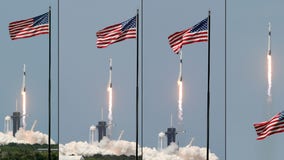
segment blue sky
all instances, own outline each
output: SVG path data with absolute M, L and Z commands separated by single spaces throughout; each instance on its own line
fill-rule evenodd
M 30 129 L 34 121 L 38 121 L 37 125 L 34 129 L 46 134 L 48 133 L 48 54 L 49 56 L 48 47 L 48 34 L 25 39 L 16 40 L 12 41 L 9 35 L 8 26 L 10 22 L 31 18 L 47 12 L 50 5 L 52 8 L 52 58 L 51 60 L 52 64 L 51 75 L 52 91 L 52 131 L 51 136 L 56 142 L 58 139 L 58 109 L 57 105 L 58 101 L 57 94 L 57 52 L 58 48 L 57 41 L 57 3 L 54 1 L 49 1 L 41 2 L 34 0 L 24 1 L 12 0 L 10 1 L 2 1 L 0 9 L 1 14 L 0 29 L 1 34 L 0 38 L 1 44 L 0 50 L 1 50 L 0 66 L 1 77 L 0 92 L 1 109 L 0 118 L 4 121 L 4 117 L 7 115 L 12 115 L 12 112 L 16 110 L 16 100 L 17 98 L 19 111 L 22 111 L 22 101 L 21 92 L 23 72 L 23 65 L 26 64 L 26 79 L 27 101 L 27 129 Z M 1 130 L 5 127 L 3 122 L 0 126 Z
M 165 131 L 170 125 L 170 115 L 173 115 L 174 125 L 179 131 L 185 130 L 185 134 L 178 134 L 177 139 L 182 147 L 187 145 L 192 137 L 195 137 L 194 145 L 206 147 L 206 117 L 207 75 L 207 42 L 183 46 L 183 77 L 184 93 L 183 110 L 184 120 L 181 126 L 177 124 L 177 83 L 179 68 L 179 57 L 173 53 L 168 44 L 167 37 L 174 32 L 182 30 L 194 25 L 206 17 L 211 9 L 211 112 L 210 148 L 220 159 L 224 159 L 225 144 L 224 139 L 225 75 L 224 71 L 225 39 L 225 5 L 223 0 L 213 2 L 209 1 L 192 2 L 187 0 L 172 1 L 168 0 L 158 1 L 144 1 L 143 30 L 143 82 L 144 130 L 143 134 L 144 146 L 157 147 L 158 135 L 161 131 Z M 114 94 L 113 109 L 113 118 L 116 125 L 113 129 L 113 139 L 117 139 L 121 130 L 125 130 L 123 139 L 135 142 L 135 83 L 136 41 L 133 39 L 114 44 L 104 49 L 96 49 L 96 32 L 104 27 L 121 22 L 135 15 L 137 10 L 140 6 L 140 1 L 127 0 L 119 1 L 106 0 L 102 1 L 84 0 L 61 0 L 60 5 L 60 105 L 60 143 L 67 143 L 73 141 L 89 141 L 89 128 L 92 124 L 96 124 L 101 118 L 101 108 L 104 108 L 104 117 L 107 117 L 107 102 L 108 60 L 111 56 L 113 63 L 113 90 Z M 36 128 L 47 134 L 47 93 L 48 59 L 48 35 L 43 35 L 28 39 L 13 41 L 9 39 L 8 25 L 11 21 L 29 18 L 46 12 L 50 4 L 54 10 L 52 23 L 53 43 L 52 71 L 53 119 L 52 138 L 57 139 L 57 59 L 57 2 L 53 1 L 40 2 L 33 0 L 23 2 L 14 0 L 5 2 L 1 7 L 3 19 L 0 23 L 2 36 L 0 36 L 2 42 L 0 70 L 3 77 L 0 84 L 0 101 L 3 109 L 0 115 L 3 119 L 15 109 L 15 98 L 20 99 L 20 91 L 22 80 L 22 66 L 25 62 L 27 69 L 27 78 L 28 116 L 28 128 L 36 118 L 39 122 Z
M 144 1 L 144 32 L 143 65 L 144 72 L 143 85 L 144 97 L 143 101 L 144 107 L 144 146 L 157 147 L 158 133 L 166 130 L 170 125 L 170 115 L 173 114 L 175 127 L 186 132 L 177 136 L 180 145 L 184 146 L 188 144 L 192 136 L 195 138 L 194 145 L 206 147 L 206 106 L 207 84 L 207 43 L 199 43 L 183 47 L 183 57 L 184 67 L 183 71 L 184 91 L 184 120 L 181 126 L 177 126 L 177 83 L 179 67 L 179 57 L 173 53 L 168 44 L 167 37 L 171 34 L 189 27 L 204 19 L 208 14 L 208 9 L 212 10 L 211 59 L 211 151 L 217 154 L 222 160 L 224 156 L 224 56 L 225 49 L 224 44 L 224 23 L 224 1 L 219 1 L 214 3 L 209 1 L 203 2 L 190 2 L 185 0 L 175 1 Z M 140 5 L 140 1 L 93 1 L 87 0 L 83 2 L 75 0 L 61 2 L 60 13 L 61 22 L 60 26 L 61 78 L 60 88 L 61 92 L 60 98 L 60 140 L 64 143 L 72 141 L 88 141 L 88 130 L 91 124 L 96 124 L 101 118 L 101 108 L 104 107 L 106 118 L 107 100 L 108 66 L 108 57 L 113 59 L 113 90 L 114 94 L 113 109 L 113 118 L 116 125 L 113 129 L 113 139 L 117 138 L 121 130 L 125 130 L 123 138 L 129 141 L 135 141 L 135 79 L 136 41 L 133 39 L 114 44 L 104 49 L 96 49 L 96 32 L 104 27 L 121 22 L 133 16 Z
M 158 133 L 170 126 L 170 113 L 174 118 L 174 125 L 180 130 L 186 130 L 185 134 L 179 134 L 177 138 L 182 147 L 189 142 L 191 137 L 195 137 L 194 145 L 206 147 L 206 108 L 207 76 L 207 43 L 201 43 L 183 46 L 183 69 L 184 99 L 183 103 L 184 119 L 182 127 L 177 125 L 177 98 L 178 56 L 173 54 L 168 44 L 167 38 L 170 34 L 192 26 L 207 16 L 208 9 L 212 10 L 211 21 L 211 133 L 211 151 L 217 154 L 223 160 L 225 156 L 224 133 L 224 84 L 225 80 L 224 67 L 225 42 L 224 1 L 212 1 L 193 2 L 185 0 L 171 1 L 167 0 L 159 1 L 144 1 L 144 49 L 144 82 L 144 135 L 144 146 L 157 147 Z M 95 124 L 101 119 L 100 111 L 103 106 L 107 117 L 107 93 L 106 89 L 108 80 L 108 58 L 113 58 L 113 82 L 114 102 L 113 117 L 116 125 L 113 129 L 113 139 L 117 138 L 121 130 L 126 130 L 123 139 L 135 142 L 135 76 L 136 44 L 135 40 L 128 40 L 112 45 L 105 49 L 96 49 L 96 32 L 106 26 L 121 22 L 133 16 L 140 5 L 139 1 L 122 0 L 124 1 L 61 0 L 60 6 L 60 143 L 66 143 L 73 141 L 88 141 L 88 134 L 90 125 Z M 281 66 L 283 45 L 281 43 L 283 23 L 281 13 L 283 2 L 274 0 L 269 2 L 263 1 L 227 1 L 227 125 L 227 158 L 231 160 L 238 159 L 282 159 L 281 150 L 283 134 L 274 135 L 262 141 L 256 141 L 256 134 L 251 124 L 269 119 L 273 115 L 283 110 L 281 98 L 283 90 L 282 84 L 284 76 L 281 72 Z M 24 2 L 16 0 L 10 0 L 1 5 L 0 37 L 1 45 L 0 71 L 2 76 L 0 86 L 0 98 L 1 108 L 0 119 L 12 113 L 15 109 L 15 100 L 21 101 L 20 92 L 22 81 L 22 66 L 26 63 L 27 75 L 28 116 L 27 120 L 29 129 L 34 120 L 38 120 L 37 130 L 47 134 L 48 35 L 13 41 L 9 39 L 8 24 L 13 21 L 29 18 L 47 12 L 48 6 L 52 6 L 52 47 L 52 100 L 53 112 L 52 139 L 57 139 L 57 36 L 57 2 L 29 0 Z M 272 103 L 267 103 L 267 80 L 266 59 L 268 22 L 272 23 L 272 56 L 273 66 L 272 89 Z M 0 128 L 5 128 L 1 123 Z
M 282 73 L 283 55 L 280 51 L 284 49 L 282 44 L 283 30 L 284 24 L 281 20 L 282 16 L 281 12 L 283 4 L 282 1 L 272 0 L 274 1 L 229 1 L 227 5 L 227 52 L 228 56 L 227 67 L 228 72 L 227 76 L 228 88 L 227 97 L 228 104 L 227 135 L 228 139 L 227 148 L 228 159 L 236 160 L 242 157 L 242 159 L 260 159 L 258 160 L 271 159 L 278 160 L 283 159 L 282 152 L 282 144 L 283 134 L 273 135 L 262 141 L 257 141 L 255 131 L 253 127 L 253 123 L 264 121 L 268 119 L 277 113 L 283 110 L 283 82 L 284 74 Z M 272 28 L 272 35 L 271 39 L 272 51 L 272 103 L 267 103 L 267 70 L 266 61 L 268 34 L 268 23 L 271 22 Z

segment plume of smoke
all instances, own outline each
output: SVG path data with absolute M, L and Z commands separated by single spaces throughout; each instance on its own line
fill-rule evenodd
M 48 144 L 48 135 L 42 133 L 38 131 L 35 131 L 25 130 L 22 128 L 20 128 L 14 138 L 11 132 L 7 133 L 7 134 L 0 132 L 0 145 L 12 143 L 16 143 L 31 144 Z M 51 144 L 55 144 L 56 143 L 52 140 L 51 139 Z
M 71 142 L 64 145 L 60 144 L 59 147 L 59 154 L 66 156 L 70 155 L 81 156 L 81 155 L 86 156 L 91 156 L 95 154 L 110 155 L 118 155 L 116 156 L 125 155 L 129 156 L 131 155 L 135 155 L 135 142 L 131 142 L 120 140 L 116 141 L 110 140 L 105 136 L 100 142 L 101 143 L 96 142 L 93 144 L 89 144 L 86 142 Z M 143 159 L 146 160 L 202 160 L 206 160 L 206 148 L 201 148 L 197 146 L 183 147 L 178 147 L 174 142 L 172 144 L 159 152 L 156 148 L 152 148 L 144 147 L 143 150 Z M 218 157 L 214 153 L 210 153 L 209 158 L 212 160 L 218 160 Z M 141 152 L 139 149 L 139 155 Z
M 26 92 L 23 90 L 21 94 L 22 94 L 22 95 L 23 103 L 22 101 L 23 105 L 23 127 L 25 130 L 26 126 Z
M 11 132 L 7 133 L 4 133 L 0 132 L 0 144 L 3 145 L 3 144 L 16 143 L 17 141 L 18 140 L 14 137 L 13 136 Z
M 109 132 L 110 136 L 111 134 L 112 130 L 111 132 L 113 118 L 112 113 L 112 109 L 113 111 L 112 106 L 113 108 L 112 99 L 112 87 L 108 87 L 109 97 L 108 112 L 109 127 L 110 134 Z
M 110 155 L 125 155 L 129 156 L 131 155 L 135 155 L 135 143 L 122 140 L 116 141 L 112 141 L 107 138 L 107 137 L 104 137 L 99 143 L 97 142 L 90 144 L 86 142 L 71 142 L 67 144 L 64 145 L 60 144 L 59 147 L 60 148 L 59 153 L 62 155 L 79 155 L 90 156 L 95 154 Z

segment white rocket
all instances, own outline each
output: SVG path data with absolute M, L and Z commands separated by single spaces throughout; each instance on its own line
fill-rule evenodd
M 180 65 L 179 78 L 178 79 L 180 80 L 177 80 L 181 82 L 182 80 L 182 52 L 180 50 Z
M 268 54 L 271 55 L 271 24 L 269 21 L 268 34 Z
M 26 92 L 25 80 L 26 74 L 25 68 L 25 64 L 24 63 L 23 70 L 23 79 L 22 88 L 22 92 Z
M 109 88 L 112 88 L 112 60 L 110 57 L 109 62 L 109 67 L 110 65 L 109 72 Z
M 183 99 L 182 101 L 183 97 L 183 92 L 182 77 L 182 53 L 180 50 L 180 68 L 179 75 L 177 83 L 178 85 L 178 117 L 181 123 L 183 120 L 183 110 L 182 105 Z
M 112 106 L 113 108 L 112 101 L 112 60 L 110 57 L 109 62 L 109 80 L 108 87 L 109 97 L 108 101 L 109 99 L 108 109 L 109 113 L 108 114 L 109 126 L 108 124 L 109 132 L 109 137 L 111 137 L 112 133 L 112 124 L 113 126 L 112 122 L 113 118 L 112 113 Z
M 22 106 L 23 114 L 22 112 L 23 116 L 23 127 L 25 130 L 26 126 L 26 87 L 25 83 L 26 75 L 25 65 L 24 63 L 23 70 L 23 81 L 21 93 L 22 95 L 22 102 L 23 108 Z
M 268 89 L 267 94 L 271 99 L 271 95 L 272 81 L 272 61 L 271 52 L 272 54 L 271 49 L 271 24 L 269 21 L 268 26 L 268 44 L 267 59 L 267 68 L 268 72 L 267 76 L 268 80 Z

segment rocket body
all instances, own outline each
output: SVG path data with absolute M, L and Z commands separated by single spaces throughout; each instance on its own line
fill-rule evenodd
M 182 122 L 183 118 L 183 113 L 182 102 L 183 92 L 182 77 L 182 53 L 180 50 L 180 66 L 179 77 L 177 82 L 178 86 L 178 117 L 180 121 L 178 122 Z
M 23 108 L 22 106 L 23 114 L 22 112 L 23 116 L 23 127 L 25 130 L 26 126 L 26 90 L 25 79 L 26 73 L 25 69 L 25 65 L 24 63 L 23 70 L 23 81 L 21 95 L 22 93 L 22 102 Z
M 271 23 L 269 23 L 268 32 L 268 54 L 271 55 Z
M 26 92 L 25 80 L 26 78 L 25 79 L 26 75 L 25 65 L 24 63 L 23 70 L 23 81 L 22 88 L 22 92 Z
M 112 88 L 112 60 L 110 57 L 109 62 L 110 67 L 109 70 L 109 87 Z
M 182 62 L 183 64 L 182 59 L 182 51 L 180 54 L 180 61 L 179 70 L 180 68 L 179 75 L 179 81 L 182 81 Z
M 109 113 L 108 114 L 109 126 L 108 124 L 109 132 L 109 137 L 111 137 L 112 133 L 112 123 L 113 119 L 112 110 L 113 110 L 112 97 L 113 96 L 112 93 L 112 60 L 110 57 L 109 62 L 109 78 L 108 91 L 109 95 L 108 102 L 109 100 L 108 109 Z
M 267 56 L 267 66 L 268 74 L 267 72 L 268 83 L 268 87 L 267 94 L 269 98 L 270 99 L 271 99 L 271 95 L 272 81 L 272 59 L 271 52 L 272 54 L 271 49 L 271 23 L 269 23 L 268 28 L 268 49 L 267 53 L 268 51 Z

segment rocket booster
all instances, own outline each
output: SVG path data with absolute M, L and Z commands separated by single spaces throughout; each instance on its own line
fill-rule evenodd
M 22 93 L 22 102 L 23 108 L 22 106 L 23 114 L 22 112 L 23 118 L 23 125 L 22 123 L 24 130 L 26 127 L 26 89 L 25 80 L 26 76 L 25 65 L 24 63 L 23 70 L 23 81 L 21 95 Z
M 182 81 L 182 52 L 180 50 L 180 66 L 179 77 L 179 81 Z
M 268 54 L 271 55 L 271 24 L 269 21 L 268 34 Z
M 23 81 L 22 88 L 22 92 L 26 92 L 25 80 L 26 74 L 25 68 L 25 64 L 24 63 L 23 70 Z
M 110 66 L 109 71 L 109 87 L 112 88 L 112 60 L 110 57 L 109 62 L 109 68 Z

